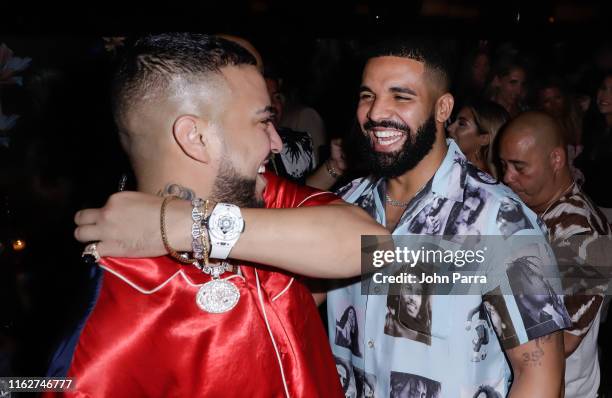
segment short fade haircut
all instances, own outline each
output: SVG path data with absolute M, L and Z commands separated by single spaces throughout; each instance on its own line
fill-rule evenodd
M 256 61 L 252 54 L 241 46 L 231 41 L 210 35 L 191 33 L 163 33 L 139 38 L 123 55 L 119 61 L 111 83 L 112 108 L 114 117 L 120 131 L 124 132 L 123 117 L 133 106 L 149 97 L 162 95 L 168 90 L 173 79 L 199 77 L 211 73 L 219 73 L 221 68 L 227 66 L 250 65 L 256 65 Z
M 449 92 L 451 83 L 450 73 L 451 68 L 449 43 L 441 40 L 416 37 L 407 38 L 405 37 L 396 37 L 384 40 L 369 49 L 366 54 L 368 59 L 377 57 L 390 56 L 406 58 L 421 62 L 425 65 L 425 72 L 429 77 L 441 94 Z

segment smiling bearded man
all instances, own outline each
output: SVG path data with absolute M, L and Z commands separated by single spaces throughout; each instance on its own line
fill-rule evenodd
M 489 284 L 477 287 L 478 294 L 464 295 L 435 294 L 435 284 L 422 284 L 419 314 L 424 321 L 407 323 L 398 316 L 399 302 L 406 300 L 382 293 L 387 287 L 377 286 L 371 277 L 328 293 L 328 324 L 333 326 L 348 307 L 354 307 L 360 335 L 358 355 L 331 340 L 335 361 L 351 361 L 355 374 L 364 374 L 375 380 L 374 396 L 403 396 L 409 381 L 436 398 L 472 396 L 484 385 L 504 395 L 517 396 L 557 397 L 562 387 L 563 363 L 563 344 L 559 330 L 565 326 L 541 320 L 533 333 L 526 333 L 524 322 L 528 314 L 520 313 L 513 295 L 498 293 L 510 283 L 503 264 L 521 260 L 510 257 L 498 262 L 489 262 L 477 270 L 478 275 L 487 275 Z M 357 114 L 360 130 L 358 140 L 364 160 L 372 175 L 354 181 L 338 191 L 344 200 L 362 207 L 401 242 L 411 242 L 401 235 L 409 235 L 413 220 L 425 219 L 434 204 L 440 207 L 436 214 L 439 226 L 426 234 L 447 235 L 454 241 L 464 242 L 465 236 L 503 235 L 496 221 L 502 203 L 509 198 L 517 202 L 528 220 L 522 232 L 541 242 L 539 254 L 547 265 L 551 260 L 543 233 L 537 226 L 536 217 L 507 187 L 473 178 L 477 174 L 453 140 L 445 141 L 444 124 L 451 114 L 454 98 L 448 93 L 449 83 L 447 65 L 438 45 L 424 40 L 396 40 L 381 45 L 373 50 L 363 72 Z M 483 328 L 466 327 L 466 320 L 476 307 L 488 311 L 483 299 L 491 295 L 503 306 L 505 334 L 496 339 L 482 340 L 481 333 L 500 333 L 486 320 L 482 320 Z M 536 365 L 523 359 L 535 352 L 540 353 Z M 404 313 L 416 312 L 417 302 L 406 304 Z M 514 371 L 514 381 L 510 388 L 510 365 Z

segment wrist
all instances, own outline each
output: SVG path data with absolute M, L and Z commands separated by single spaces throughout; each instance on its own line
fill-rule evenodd
M 176 200 L 169 203 L 168 204 L 166 212 L 167 231 L 168 240 L 176 251 L 181 252 L 192 252 L 192 238 L 190 233 L 186 234 L 185 231 L 191 231 L 193 221 L 191 218 L 192 206 L 190 202 L 186 200 Z

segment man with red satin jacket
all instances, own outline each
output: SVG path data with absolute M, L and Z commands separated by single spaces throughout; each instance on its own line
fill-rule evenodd
M 255 59 L 242 47 L 221 38 L 192 34 L 163 34 L 141 38 L 126 54 L 113 79 L 113 110 L 123 144 L 132 164 L 140 192 L 190 199 L 196 212 L 204 207 L 210 238 L 210 257 L 224 260 L 232 251 L 232 262 L 211 261 L 210 267 L 198 268 L 167 256 L 143 259 L 101 257 L 97 261 L 101 269 L 90 311 L 75 333 L 65 340 L 53 359 L 49 375 L 75 377 L 74 390 L 67 395 L 104 397 L 233 396 L 289 397 L 342 396 L 334 362 L 310 291 L 292 274 L 237 260 L 242 259 L 272 265 L 283 257 L 285 269 L 317 277 L 346 277 L 359 273 L 360 252 L 358 235 L 335 248 L 308 256 L 298 250 L 289 262 L 285 251 L 308 246 L 301 237 L 278 244 L 279 237 L 288 235 L 277 222 L 284 217 L 293 228 L 301 222 L 309 234 L 332 239 L 349 231 L 381 235 L 386 232 L 358 208 L 344 204 L 331 194 L 293 185 L 263 172 L 269 153 L 279 151 L 282 144 L 271 121 L 273 112 L 264 81 L 255 66 Z M 104 211 L 81 211 L 77 237 L 84 240 Z M 356 265 L 351 269 L 334 270 L 333 263 L 341 260 Z M 264 225 L 273 217 L 278 227 L 268 231 Z M 273 208 L 305 207 L 299 209 L 269 211 L 255 207 Z M 171 234 L 164 237 L 169 246 L 178 239 Z M 249 225 L 258 225 L 257 237 L 250 233 Z M 211 199 L 210 206 L 198 202 L 196 198 Z M 179 222 L 168 213 L 164 223 Z M 97 249 L 105 253 L 105 241 Z M 165 201 L 169 209 L 176 203 Z

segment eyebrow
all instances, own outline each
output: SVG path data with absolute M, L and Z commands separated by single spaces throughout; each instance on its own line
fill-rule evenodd
M 527 164 L 526 162 L 518 160 L 509 159 L 504 161 L 511 163 L 515 165 L 523 165 Z
M 415 96 L 417 95 L 416 92 L 411 89 L 403 87 L 392 87 L 391 86 L 390 91 L 396 93 L 400 93 L 407 94 Z
M 396 93 L 409 94 L 407 95 L 417 96 L 417 94 L 414 90 L 407 88 L 394 86 L 389 89 L 390 92 Z M 372 90 L 368 86 L 362 85 L 359 91 L 361 92 L 365 91 L 372 92 Z
M 257 111 L 256 114 L 258 115 L 266 113 L 273 114 L 275 113 L 275 108 L 270 105 L 269 105 L 264 108 Z

